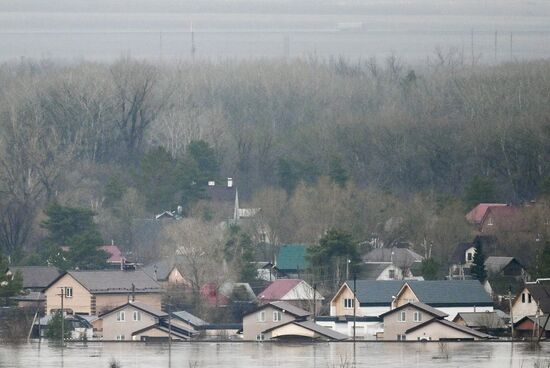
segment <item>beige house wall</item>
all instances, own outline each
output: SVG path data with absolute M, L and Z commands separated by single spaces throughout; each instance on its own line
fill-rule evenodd
M 340 289 L 340 292 L 335 296 L 331 302 L 330 311 L 332 316 L 354 315 L 354 308 L 345 308 L 344 303 L 344 299 L 354 299 L 353 291 L 345 284 L 344 287 Z M 359 307 L 359 303 L 357 299 L 355 299 L 354 306 L 356 309 L 356 316 L 362 316 L 364 315 Z
M 419 300 L 410 287 L 409 287 L 406 283 L 400 292 L 396 297 L 396 298 L 394 302 L 394 308 L 396 308 L 406 304 L 410 302 L 418 302 Z
M 288 313 L 282 313 L 281 321 L 273 322 L 273 311 L 281 311 L 271 306 L 268 306 L 259 311 L 246 315 L 243 319 L 243 339 L 249 341 L 254 341 L 260 333 L 266 330 L 279 325 L 295 320 L 294 316 Z M 265 311 L 265 322 L 258 322 L 258 316 L 261 311 Z
M 529 303 L 529 292 L 527 288 L 524 288 L 514 301 L 512 307 L 513 321 L 516 322 L 526 316 L 532 316 L 538 313 L 540 314 L 538 303 L 536 302 L 534 298 L 531 299 L 531 303 Z M 525 294 L 525 302 L 522 302 L 522 294 Z
M 132 340 L 132 333 L 157 323 L 158 319 L 130 305 L 119 310 L 109 314 L 101 318 L 103 321 L 103 340 L 117 340 L 116 336 L 124 335 L 126 340 Z M 141 321 L 133 321 L 133 312 L 138 310 L 141 314 Z M 117 321 L 117 316 L 120 310 L 125 312 L 125 321 Z
M 129 293 L 122 293 L 118 294 L 96 294 L 96 313 L 101 314 L 114 308 L 118 306 L 126 304 L 129 300 L 130 296 Z M 135 300 L 141 302 L 159 310 L 161 309 L 161 305 L 162 293 L 137 293 L 133 295 Z
M 452 339 L 472 339 L 479 340 L 479 338 L 473 336 L 450 327 L 435 322 L 423 327 L 408 334 L 406 338 L 411 341 L 416 341 L 424 339 L 429 340 L 440 340 L 441 338 Z
M 393 341 L 398 339 L 397 335 L 405 335 L 405 331 L 409 329 L 419 325 L 433 318 L 431 315 L 416 308 L 410 306 L 384 316 L 384 331 L 383 338 L 384 340 Z M 414 312 L 419 311 L 421 315 L 421 320 L 418 322 L 414 322 Z M 405 321 L 403 322 L 399 321 L 399 315 L 403 310 L 405 313 Z
M 51 315 L 52 311 L 61 309 L 61 298 L 59 295 L 61 292 L 61 288 L 65 288 L 69 287 L 73 289 L 72 292 L 73 293 L 72 297 L 64 297 L 63 302 L 63 308 L 65 311 L 72 312 L 75 314 L 84 314 L 88 315 L 91 314 L 91 295 L 86 288 L 85 288 L 69 274 L 65 274 L 47 289 L 45 290 L 46 302 L 46 313 Z
M 177 268 L 173 268 L 169 275 L 168 276 L 168 281 L 169 283 L 178 284 L 183 284 L 185 283 L 185 279 L 182 274 L 181 274 Z

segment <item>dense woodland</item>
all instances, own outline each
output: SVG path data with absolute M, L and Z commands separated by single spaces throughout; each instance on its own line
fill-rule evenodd
M 208 180 L 234 177 L 242 204 L 262 208 L 261 217 L 270 225 L 270 238 L 278 244 L 297 241 L 316 245 L 329 228 L 346 230 L 359 245 L 377 236 L 385 242 L 410 241 L 416 250 L 444 265 L 456 243 L 472 240 L 472 230 L 463 216 L 478 201 L 521 203 L 537 200 L 542 203 L 550 190 L 550 61 L 518 62 L 494 66 L 464 65 L 456 55 L 439 53 L 432 63 L 417 67 L 406 66 L 396 58 L 352 62 L 333 60 L 252 61 L 207 63 L 155 64 L 125 58 L 111 64 L 85 62 L 69 64 L 25 60 L 0 66 L 0 250 L 15 262 L 24 262 L 50 244 L 45 210 L 55 204 L 92 209 L 103 240 L 113 240 L 131 251 L 130 232 L 132 219 L 150 217 L 161 211 L 182 206 L 185 216 L 213 223 L 216 215 L 205 203 L 203 189 Z M 536 243 L 510 241 L 510 255 L 520 255 L 529 263 L 536 257 Z

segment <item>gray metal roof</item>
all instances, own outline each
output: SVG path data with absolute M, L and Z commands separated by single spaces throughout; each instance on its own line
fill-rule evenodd
M 495 312 L 462 312 L 455 317 L 454 321 L 456 321 L 460 318 L 462 318 L 468 327 L 475 328 L 499 329 L 506 328 L 505 321 Z
M 368 253 L 363 257 L 363 261 L 368 262 L 392 262 L 396 264 L 415 262 L 421 262 L 423 259 L 423 257 L 417 253 L 407 248 L 391 247 L 393 248 L 378 248 L 374 249 Z
M 264 308 L 271 306 L 276 308 L 284 312 L 287 312 L 297 317 L 308 317 L 311 313 L 284 301 L 275 301 L 262 305 L 256 309 L 245 314 L 246 315 L 256 312 Z
M 165 281 L 168 279 L 169 275 L 173 268 L 177 266 L 177 263 L 182 261 L 182 256 L 176 256 L 176 257 L 160 259 L 156 261 L 149 264 L 142 269 L 145 273 L 155 280 L 160 281 Z M 156 275 L 154 274 L 156 269 Z
M 491 256 L 489 256 L 485 261 L 485 267 L 488 273 L 494 275 L 498 274 L 509 264 L 515 260 L 515 258 L 513 257 Z
M 337 332 L 329 328 L 319 325 L 312 321 L 307 320 L 305 321 L 294 321 L 293 323 L 297 325 L 325 336 L 333 340 L 344 340 L 348 339 L 348 336 Z
M 428 325 L 432 323 L 439 323 L 446 326 L 460 331 L 471 335 L 480 338 L 490 338 L 491 336 L 487 334 L 480 332 L 468 327 L 456 324 L 456 323 L 448 321 L 444 319 L 433 319 L 426 322 L 407 330 L 405 333 L 407 334 Z
M 449 315 L 445 313 L 424 303 L 420 302 L 416 302 L 414 303 L 408 303 L 384 313 L 380 315 L 381 318 L 385 316 L 396 312 L 409 306 L 411 306 L 415 308 L 423 311 L 429 314 L 438 318 L 444 318 L 448 316 Z
M 364 280 L 357 280 L 357 298 L 362 306 L 387 306 L 391 305 L 392 297 L 396 296 L 405 283 L 409 285 L 420 301 L 433 307 L 450 306 L 464 306 L 468 305 L 485 306 L 493 305 L 493 302 L 478 280 L 444 280 L 426 281 L 410 280 L 388 281 Z M 353 290 L 353 281 L 347 281 L 346 283 L 351 290 Z
M 371 279 L 376 280 L 384 270 L 388 267 L 392 265 L 391 263 L 366 263 L 361 265 L 360 264 L 358 273 L 362 279 Z
M 133 301 L 116 307 L 102 314 L 101 317 L 103 317 L 116 311 L 124 308 L 128 306 L 132 306 L 140 310 L 145 312 L 158 318 L 163 318 L 168 316 L 168 314 L 160 310 L 142 302 L 137 301 Z
M 188 323 L 195 327 L 202 326 L 207 324 L 207 322 L 196 316 L 186 311 L 176 311 L 178 312 L 173 312 L 172 315 L 176 318 Z
M 10 269 L 13 273 L 20 272 L 23 278 L 23 289 L 44 289 L 52 282 L 61 274 L 60 270 L 54 267 L 42 266 L 21 266 L 17 267 L 10 267 Z
M 133 291 L 137 293 L 159 293 L 163 291 L 159 284 L 150 277 L 144 271 L 117 271 L 103 270 L 101 271 L 71 271 L 67 273 L 74 278 L 88 290 L 93 293 L 103 294 L 104 293 L 128 293 Z

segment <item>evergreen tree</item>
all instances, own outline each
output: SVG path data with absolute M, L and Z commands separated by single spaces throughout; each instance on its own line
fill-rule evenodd
M 487 272 L 485 268 L 485 258 L 483 253 L 482 246 L 480 242 L 476 242 L 475 247 L 475 253 L 473 258 L 473 262 L 470 270 L 473 277 L 478 280 L 482 283 L 486 280 L 487 276 Z
M 539 251 L 536 257 L 534 272 L 533 276 L 536 278 L 546 278 L 550 277 L 550 242 L 546 241 L 543 247 Z
M 10 297 L 18 295 L 21 291 L 23 283 L 22 275 L 18 272 L 14 273 L 9 270 L 7 259 L 0 254 L 0 306 L 7 306 L 12 304 Z
M 335 155 L 329 162 L 329 175 L 332 181 L 344 188 L 349 178 L 349 176 L 341 158 Z
M 97 226 L 93 220 L 95 213 L 89 209 L 64 206 L 54 203 L 49 206 L 45 212 L 48 218 L 40 224 L 42 227 L 48 230 L 48 234 L 43 251 L 44 258 L 54 265 L 62 269 L 75 268 L 88 269 L 101 268 L 105 267 L 105 262 L 108 258 L 108 254 L 97 247 L 104 244 Z M 69 252 L 63 252 L 60 246 L 69 246 Z
M 439 273 L 439 268 L 440 266 L 438 262 L 433 258 L 427 258 L 422 261 L 422 265 L 421 268 L 422 272 L 422 276 L 427 280 L 434 280 L 438 279 Z
M 61 311 L 57 311 L 52 317 L 47 326 L 45 335 L 47 339 L 59 341 L 61 340 L 62 332 L 61 333 L 62 327 L 61 325 L 63 317 Z M 64 333 L 64 338 L 69 339 L 71 335 L 71 324 L 65 322 L 63 327 Z

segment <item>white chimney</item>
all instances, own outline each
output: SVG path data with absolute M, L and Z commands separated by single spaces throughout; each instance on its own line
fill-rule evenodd
M 208 181 L 208 186 L 215 186 L 215 181 Z
M 233 187 L 233 180 L 232 178 L 228 178 L 227 181 L 227 187 Z

